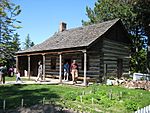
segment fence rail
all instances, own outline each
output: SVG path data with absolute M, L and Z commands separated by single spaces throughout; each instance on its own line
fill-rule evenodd
M 137 113 L 150 113 L 150 105 L 147 106 L 136 111 L 134 112 Z

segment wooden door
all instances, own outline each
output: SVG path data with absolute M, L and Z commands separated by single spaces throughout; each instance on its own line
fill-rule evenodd
M 122 75 L 123 71 L 123 60 L 122 59 L 118 59 L 117 62 L 117 76 L 119 79 Z

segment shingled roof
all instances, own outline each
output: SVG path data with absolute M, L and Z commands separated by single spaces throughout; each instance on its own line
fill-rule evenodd
M 114 19 L 114 20 L 103 22 L 104 23 L 95 24 L 87 26 L 80 27 L 67 30 L 63 31 L 64 32 L 59 32 L 55 34 L 54 35 L 43 42 L 32 47 L 26 50 L 20 51 L 16 53 L 18 54 L 28 53 L 44 51 L 48 50 L 52 50 L 65 49 L 70 48 L 83 47 L 87 47 L 91 44 L 98 38 L 101 36 L 117 22 L 120 20 L 118 19 Z

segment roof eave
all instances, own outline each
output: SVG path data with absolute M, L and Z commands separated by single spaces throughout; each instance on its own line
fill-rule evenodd
M 20 52 L 22 53 L 18 52 L 17 51 L 16 55 L 21 55 L 30 54 L 28 55 L 32 54 L 39 53 L 44 53 L 42 54 L 49 52 L 59 52 L 57 53 L 70 50 L 79 50 L 77 51 L 81 50 L 81 51 L 87 48 L 88 46 L 89 45 L 85 46 L 76 47 L 66 48 L 54 49 L 48 50 L 44 50 L 36 51 L 24 52 Z

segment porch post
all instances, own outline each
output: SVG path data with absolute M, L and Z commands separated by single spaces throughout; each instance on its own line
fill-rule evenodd
M 42 54 L 43 58 L 43 80 L 45 80 L 45 54 Z
M 62 83 L 62 54 L 60 52 L 59 57 L 59 82 Z
M 18 56 L 16 56 L 16 68 L 17 72 L 19 68 L 18 69 L 19 65 L 18 67 L 19 63 L 18 60 Z
M 87 54 L 86 50 L 83 51 L 84 55 L 84 82 L 83 82 L 86 87 L 87 84 L 86 78 L 87 68 Z
M 30 54 L 28 57 L 28 75 L 30 81 Z

